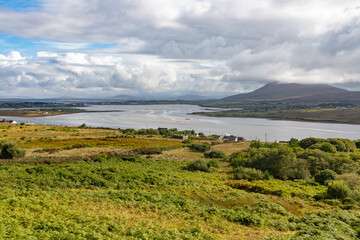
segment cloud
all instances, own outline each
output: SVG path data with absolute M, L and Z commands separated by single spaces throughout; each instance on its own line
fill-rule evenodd
M 40 7 L 23 12 L 0 8 L 0 21 L 7 23 L 0 25 L 0 32 L 32 40 L 39 50 L 36 55 L 23 57 L 15 48 L 13 52 L 0 55 L 0 81 L 7 82 L 0 91 L 11 94 L 28 89 L 45 95 L 74 93 L 82 95 L 100 93 L 104 95 L 119 92 L 143 94 L 172 94 L 182 92 L 222 92 L 227 94 L 248 91 L 269 81 L 341 84 L 349 88 L 359 81 L 360 71 L 358 67 L 360 52 L 359 3 L 354 0 L 336 1 L 320 0 L 316 1 L 304 0 L 287 1 L 281 0 L 256 0 L 252 1 L 234 0 L 188 0 L 178 1 L 156 0 L 94 0 L 64 1 L 43 0 Z

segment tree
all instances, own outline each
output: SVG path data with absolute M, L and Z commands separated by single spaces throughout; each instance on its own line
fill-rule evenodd
M 23 157 L 25 156 L 25 150 L 24 150 L 16 144 L 12 142 L 8 141 L 0 141 L 0 150 L 1 150 L 0 154 L 0 158 L 3 159 L 9 159 Z
M 300 147 L 298 139 L 292 138 L 291 138 L 288 144 L 290 148 L 291 147 Z
M 325 169 L 325 170 L 320 171 L 314 175 L 314 179 L 316 183 L 317 182 L 322 185 L 326 185 L 329 181 L 334 180 L 337 174 L 333 171 L 329 169 Z
M 309 149 L 318 149 L 325 152 L 330 153 L 336 153 L 337 148 L 335 146 L 328 142 L 321 142 L 311 145 Z

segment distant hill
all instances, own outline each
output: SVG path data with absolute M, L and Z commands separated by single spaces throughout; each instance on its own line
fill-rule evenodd
M 215 99 L 211 97 L 209 97 L 198 95 L 193 95 L 189 94 L 191 95 L 185 95 L 173 97 L 166 99 L 169 100 L 180 100 L 195 101 L 208 100 Z
M 117 96 L 110 97 L 107 99 L 116 100 L 127 101 L 131 101 L 142 100 L 139 98 L 134 96 L 128 95 L 115 95 Z
M 360 104 L 360 92 L 356 91 L 350 91 L 328 85 L 308 85 L 293 83 L 278 83 L 269 83 L 262 87 L 252 92 L 243 94 L 239 94 L 227 97 L 220 100 L 220 101 L 225 102 L 259 101 L 281 101 L 302 103 L 317 102 L 338 102 L 353 103 Z

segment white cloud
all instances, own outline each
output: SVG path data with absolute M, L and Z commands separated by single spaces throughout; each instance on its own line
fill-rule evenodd
M 229 93 L 249 89 L 270 80 L 305 82 L 334 83 L 359 82 L 360 71 L 358 67 L 360 59 L 360 29 L 359 24 L 360 4 L 354 0 L 320 0 L 316 1 L 304 0 L 285 1 L 281 0 L 187 0 L 179 1 L 157 0 L 81 0 L 77 1 L 67 0 L 60 1 L 44 0 L 44 6 L 33 11 L 19 12 L 0 9 L 0 21 L 7 24 L 0 24 L 0 31 L 36 41 L 44 50 L 39 52 L 33 57 L 22 57 L 18 50 L 5 55 L 0 55 L 0 81 L 12 81 L 0 90 L 13 88 L 14 95 L 18 88 L 40 88 L 42 93 L 51 94 L 69 91 L 83 93 L 126 91 L 148 93 L 155 93 L 197 91 L 221 91 Z M 109 48 L 97 49 L 91 47 L 92 43 L 114 44 Z

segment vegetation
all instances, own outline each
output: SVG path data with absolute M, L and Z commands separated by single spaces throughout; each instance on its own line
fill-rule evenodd
M 303 149 L 296 145 L 257 142 L 258 147 L 249 147 L 251 143 L 226 143 L 221 141 L 211 145 L 209 140 L 192 139 L 192 143 L 209 149 L 204 152 L 190 149 L 188 143 L 155 134 L 153 130 L 141 132 L 129 130 L 81 127 L 71 127 L 10 124 L 5 122 L 0 124 L 0 136 L 2 140 L 13 142 L 26 150 L 26 156 L 0 160 L 0 239 L 7 239 L 293 239 L 356 239 L 360 237 L 359 187 L 360 183 L 359 167 L 360 151 L 340 151 L 334 140 L 324 140 L 337 148 L 336 154 L 314 149 Z M 345 142 L 337 144 L 345 149 Z M 206 153 L 210 158 L 202 161 Z
M 189 148 L 194 151 L 199 152 L 205 153 L 205 152 L 209 151 L 211 147 L 210 144 L 206 143 L 195 143 L 190 145 L 189 144 Z
M 246 179 L 250 181 L 264 179 L 264 173 L 260 170 L 259 170 L 252 168 L 238 167 L 234 169 L 234 175 L 235 179 L 241 180 L 242 179 Z
M 8 159 L 24 157 L 25 155 L 25 151 L 16 144 L 12 142 L 8 141 L 0 141 L 0 158 L 3 159 Z
M 206 152 L 205 151 L 204 156 L 208 158 L 212 158 L 225 159 L 226 157 L 225 153 L 219 150 L 211 150 L 213 151 Z
M 360 107 L 342 108 L 317 108 L 317 106 L 304 106 L 302 105 L 298 106 L 290 105 L 285 109 L 277 109 L 283 107 L 283 103 L 278 103 L 268 109 L 267 107 L 262 110 L 258 108 L 252 103 L 246 103 L 245 107 L 251 106 L 252 108 L 248 110 L 230 110 L 211 112 L 196 112 L 192 114 L 213 117 L 233 117 L 256 118 L 261 118 L 277 120 L 290 120 L 312 122 L 344 123 L 349 124 L 360 124 Z M 231 107 L 240 108 L 243 106 L 236 103 L 232 104 L 223 104 L 215 107 L 225 107 L 223 108 Z
M 314 181 L 322 185 L 327 185 L 327 183 L 335 179 L 337 174 L 334 171 L 327 169 L 317 172 L 314 176 Z

